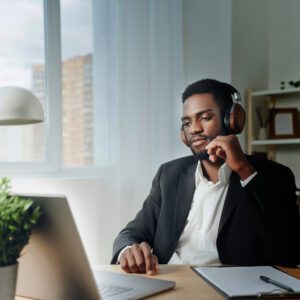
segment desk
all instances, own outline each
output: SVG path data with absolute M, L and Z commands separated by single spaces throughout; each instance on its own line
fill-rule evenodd
M 189 266 L 185 265 L 159 265 L 160 270 L 159 273 L 152 278 L 155 278 L 176 281 L 176 285 L 175 289 L 157 295 L 146 299 L 162 299 L 175 300 L 192 299 L 199 300 L 203 299 L 216 300 L 224 300 L 224 297 L 222 296 L 213 288 L 196 274 Z M 118 265 L 102 265 L 97 267 L 97 269 L 107 271 L 123 273 L 123 272 Z M 290 269 L 292 268 L 280 268 L 284 271 L 300 279 L 300 268 Z M 24 298 L 16 297 L 16 300 L 27 300 Z

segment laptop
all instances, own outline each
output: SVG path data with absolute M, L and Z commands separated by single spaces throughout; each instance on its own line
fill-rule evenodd
M 91 269 L 78 232 L 69 206 L 66 197 L 61 195 L 46 195 L 19 195 L 31 199 L 42 208 L 43 214 L 38 224 L 35 228 L 28 244 L 24 249 L 19 261 L 19 266 L 17 282 L 16 295 L 35 299 L 52 300 L 90 300 L 109 299 L 113 300 L 118 299 L 139 299 L 174 288 L 176 283 L 172 281 L 162 280 L 131 274 L 121 274 Z

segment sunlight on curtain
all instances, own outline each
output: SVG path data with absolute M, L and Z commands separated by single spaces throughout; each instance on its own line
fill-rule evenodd
M 152 177 L 161 163 L 169 160 L 176 156 L 182 150 L 179 137 L 181 97 L 183 83 L 182 58 L 182 1 L 167 0 L 163 1 L 149 0 L 135 1 L 119 1 L 118 33 L 119 37 L 119 88 L 118 92 L 119 116 L 118 148 L 119 152 L 118 179 L 119 218 L 121 226 L 128 222 L 140 208 L 150 189 Z

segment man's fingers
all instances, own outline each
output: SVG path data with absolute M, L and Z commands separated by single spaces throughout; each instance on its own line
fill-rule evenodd
M 153 263 L 154 271 L 157 272 L 159 271 L 158 263 L 158 259 L 156 255 L 153 255 Z
M 223 149 L 225 151 L 227 147 L 226 144 L 218 141 L 214 142 L 216 141 L 212 142 L 207 146 L 206 147 L 206 151 L 207 149 L 208 153 L 212 153 L 217 151 L 219 149 Z
M 145 242 L 144 242 L 140 244 L 141 246 L 142 251 L 144 256 L 146 269 L 146 273 L 150 275 L 154 274 L 153 261 L 153 257 L 150 246 Z
M 226 152 L 224 149 L 225 146 L 219 141 L 213 141 L 207 146 L 206 147 L 208 155 L 209 153 L 209 158 L 213 163 L 217 161 L 218 157 L 222 158 L 222 159 L 226 160 Z
M 120 258 L 120 262 L 119 262 L 121 267 L 125 272 L 130 273 L 131 271 L 128 265 L 128 262 L 126 256 L 123 254 L 125 253 L 123 253 Z
M 148 275 L 152 275 L 158 271 L 158 260 L 156 256 L 152 254 L 151 248 L 147 242 L 143 242 L 140 244 L 136 244 L 129 248 L 125 250 L 122 254 L 120 258 L 120 265 L 122 269 L 126 272 L 131 273 L 145 273 L 145 271 Z
M 146 270 L 145 261 L 142 249 L 141 249 L 140 245 L 136 244 L 132 246 L 131 250 L 136 263 L 136 265 L 140 273 L 145 273 Z
M 224 150 L 222 148 L 218 148 L 216 151 L 216 155 L 221 158 L 225 160 L 226 159 L 226 155 Z
M 211 154 L 209 157 L 210 161 L 214 163 L 217 161 L 217 156 L 215 154 Z
M 128 269 L 129 267 L 130 272 L 135 273 L 139 273 L 139 270 L 136 264 L 136 262 L 133 254 L 131 249 L 129 249 L 125 251 L 123 255 L 125 255 L 125 257 L 127 261 Z

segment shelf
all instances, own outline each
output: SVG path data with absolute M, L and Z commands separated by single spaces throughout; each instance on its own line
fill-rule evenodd
M 271 90 L 253 91 L 252 96 L 267 96 L 278 95 L 282 95 L 296 93 L 300 93 L 300 88 L 290 88 L 288 89 L 283 89 L 285 90 L 277 89 Z
M 258 140 L 254 140 L 252 141 L 252 145 L 276 145 L 293 144 L 300 144 L 300 138 L 296 138 L 298 139 L 276 139 Z
M 300 137 L 277 139 L 270 138 L 262 140 L 255 139 L 258 127 L 258 120 L 255 116 L 255 109 L 256 101 L 258 102 L 263 101 L 263 108 L 267 111 L 268 108 L 284 107 L 286 105 L 297 106 L 299 110 L 300 92 L 300 88 L 295 88 L 291 87 L 283 90 L 279 89 L 259 90 L 254 91 L 250 88 L 247 92 L 247 104 L 246 108 L 247 122 L 247 153 L 252 154 L 257 151 L 262 152 L 266 152 L 266 156 L 270 159 L 286 165 L 294 171 L 299 171 L 294 174 L 298 187 L 296 192 L 298 204 L 300 210 L 300 193 L 299 170 L 300 166 L 297 153 L 300 146 Z M 284 102 L 288 101 L 288 104 Z

